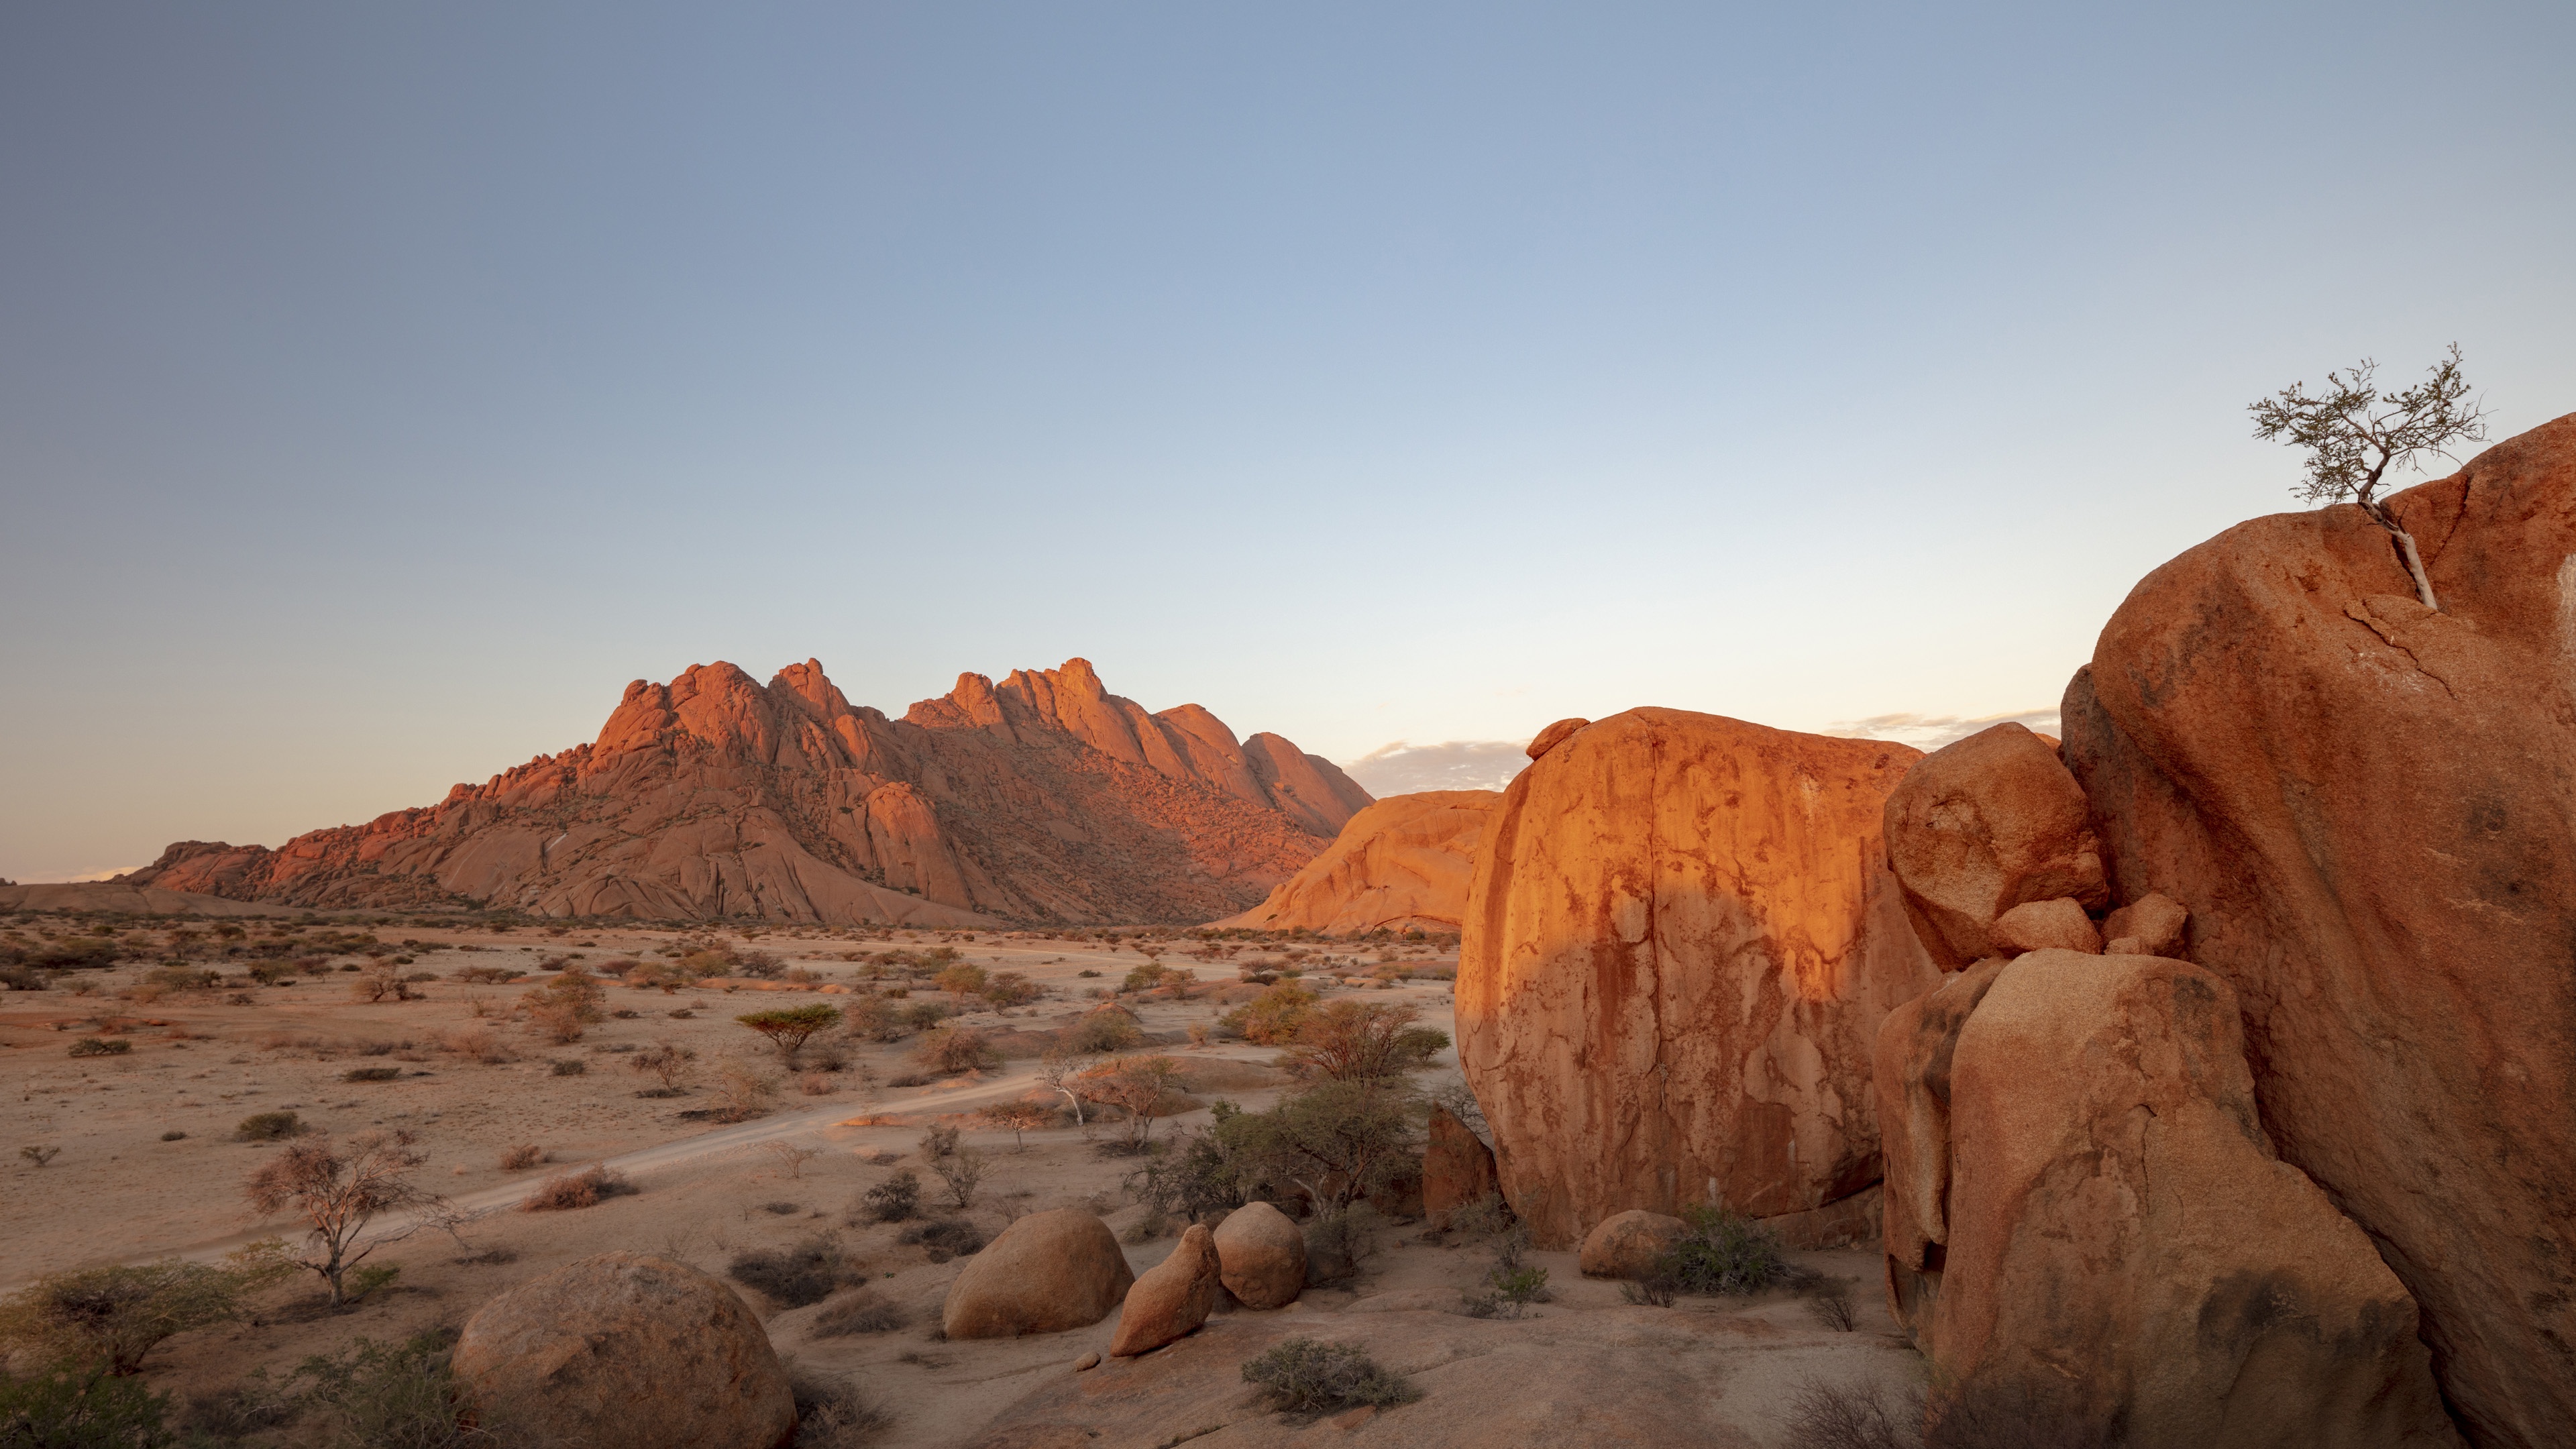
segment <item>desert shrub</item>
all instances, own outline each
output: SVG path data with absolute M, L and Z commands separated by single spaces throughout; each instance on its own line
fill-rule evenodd
M 822 1374 L 790 1361 L 788 1367 L 790 1389 L 799 1419 L 791 1449 L 861 1449 L 893 1421 L 887 1413 L 867 1403 L 854 1386 L 839 1376 Z
M 380 1067 L 352 1068 L 342 1074 L 342 1080 L 354 1083 L 395 1081 L 402 1074 L 399 1067 Z
M 556 1059 L 549 1062 L 550 1075 L 560 1077 L 586 1074 L 587 1064 L 585 1059 L 574 1058 L 570 1059 Z
M 48 1361 L 98 1362 L 113 1376 L 135 1375 L 152 1349 L 174 1334 L 239 1317 L 245 1296 L 280 1276 L 273 1266 L 246 1256 L 220 1267 L 171 1259 L 148 1265 L 115 1265 L 44 1276 L 0 1303 L 0 1342 Z M 0 1445 L 15 1442 L 0 1434 Z
M 719 1071 L 715 1089 L 720 1105 L 712 1111 L 717 1120 L 732 1122 L 749 1120 L 768 1112 L 778 1092 L 778 1080 L 742 1062 L 728 1062 Z
M 953 1155 L 960 1150 L 961 1130 L 954 1125 L 934 1124 L 926 1128 L 917 1145 L 925 1157 L 934 1161 Z
M 918 1175 L 906 1168 L 865 1193 L 863 1199 L 866 1215 L 880 1222 L 900 1222 L 911 1218 L 917 1214 L 921 1186 Z
M 698 1053 L 692 1048 L 667 1042 L 657 1042 L 651 1047 L 637 1052 L 630 1057 L 629 1067 L 636 1072 L 653 1074 L 659 1078 L 666 1093 L 676 1094 L 690 1076 L 694 1074 Z
M 1317 999 L 1314 993 L 1292 982 L 1283 982 L 1266 988 L 1260 996 L 1220 1018 L 1220 1024 L 1256 1044 L 1283 1045 L 1293 1041 Z
M 1064 1050 L 1078 1054 L 1113 1053 L 1128 1050 L 1142 1043 L 1144 1038 L 1140 1024 L 1132 1013 L 1117 1005 L 1103 1005 L 1088 1012 L 1062 1035 L 1061 1045 Z
M 854 1336 L 895 1331 L 905 1326 L 909 1317 L 901 1307 L 885 1300 L 872 1289 L 862 1288 L 833 1300 L 812 1321 L 811 1332 L 818 1337 Z
M 1027 1130 L 1046 1127 L 1054 1121 L 1055 1110 L 1042 1101 L 1013 1100 L 990 1104 L 977 1110 L 978 1117 L 995 1129 L 1012 1131 L 1018 1151 L 1025 1149 L 1023 1133 Z
M 1811 1316 L 1822 1326 L 1832 1331 L 1849 1333 L 1856 1328 L 1857 1316 L 1849 1280 L 1828 1277 L 1812 1287 L 1808 1306 Z
M 953 1074 L 999 1066 L 1000 1058 L 991 1048 L 984 1033 L 973 1029 L 943 1024 L 928 1034 L 914 1050 L 913 1057 L 917 1063 L 935 1072 Z
M 40 1169 L 46 1167 L 62 1150 L 57 1146 L 26 1145 L 20 1149 L 20 1157 Z
M 1356 1346 L 1300 1337 L 1289 1338 L 1241 1367 L 1242 1378 L 1263 1390 L 1275 1408 L 1294 1413 L 1319 1414 L 1361 1405 L 1390 1406 L 1408 1402 L 1420 1396 L 1407 1380 L 1380 1367 Z
M 1810 1379 L 1794 1390 L 1782 1443 L 1785 1449 L 1919 1449 L 1923 1442 L 1919 1428 L 1925 1412 L 1921 1391 L 1894 1391 L 1881 1384 L 1841 1385 Z
M 1519 1318 L 1531 1303 L 1547 1301 L 1550 1296 L 1547 1286 L 1548 1274 L 1544 1268 L 1525 1264 L 1506 1266 L 1498 1264 L 1488 1275 L 1483 1291 L 1462 1294 L 1462 1305 L 1469 1316 Z
M 1919 1404 L 1923 1429 L 1919 1441 L 1924 1449 L 2122 1449 L 2129 1441 L 2124 1427 L 2084 1405 L 2081 1386 L 2043 1380 L 2001 1381 L 1988 1379 L 1959 1384 L 1926 1396 L 1910 1396 L 1900 1403 Z
M 984 1172 L 985 1164 L 982 1155 L 970 1149 L 962 1149 L 932 1160 L 932 1168 L 946 1186 L 950 1200 L 960 1212 L 972 1206 L 973 1196 Z
M 931 1078 L 918 1073 L 905 1073 L 888 1079 L 887 1085 L 892 1088 L 913 1088 L 927 1085 Z
M 86 1057 L 129 1054 L 133 1048 L 130 1040 L 93 1037 L 85 1037 L 73 1043 L 69 1050 L 69 1055 L 75 1057 Z
M 1219 1129 L 1240 1111 L 1233 1103 L 1221 1099 L 1211 1105 L 1215 1123 L 1182 1137 L 1176 1150 L 1149 1159 L 1123 1183 L 1137 1199 L 1159 1214 L 1175 1214 L 1193 1222 L 1246 1204 L 1256 1183 L 1247 1180 L 1246 1166 L 1233 1139 Z
M 1149 960 L 1145 963 L 1131 969 L 1122 980 L 1119 991 L 1132 992 L 1151 990 L 1163 984 L 1167 969 L 1158 961 Z
M 949 1257 L 972 1255 L 984 1247 L 985 1241 L 979 1229 L 970 1221 L 961 1217 L 947 1217 L 909 1226 L 897 1237 L 900 1244 L 925 1246 L 934 1261 L 947 1261 Z
M 338 1354 L 309 1356 L 294 1372 L 291 1380 L 306 1383 L 303 1399 L 329 1416 L 325 1449 L 456 1449 L 495 1442 L 487 1431 L 462 1426 L 466 1401 L 449 1368 L 449 1343 L 438 1334 L 424 1334 L 396 1344 L 378 1344 L 363 1337 Z
M 1337 1209 L 1381 1189 L 1420 1161 L 1416 1111 L 1419 1097 L 1400 1079 L 1345 1081 L 1328 1079 L 1307 1090 L 1284 1096 L 1266 1112 L 1233 1112 L 1211 1126 L 1222 1140 L 1242 1182 L 1251 1187 L 1300 1188 L 1324 1210 Z
M 1411 1006 L 1338 1000 L 1306 1012 L 1280 1064 L 1305 1079 L 1370 1080 L 1397 1076 L 1427 1065 L 1431 1057 L 1451 1044 L 1447 1033 L 1412 1024 L 1419 1012 Z
M 520 1210 L 530 1212 L 572 1210 L 592 1207 L 609 1198 L 640 1192 L 625 1176 L 609 1169 L 603 1164 L 596 1164 L 579 1174 L 559 1174 L 540 1184 L 520 1205 Z
M 935 982 L 939 988 L 954 995 L 965 996 L 980 995 L 987 986 L 987 975 L 983 968 L 970 964 L 961 962 L 946 967 L 937 973 Z
M 189 1134 L 181 1129 L 170 1129 L 161 1134 L 160 1140 L 164 1142 L 172 1142 L 186 1139 Z
M 905 1008 L 902 1018 L 908 1030 L 929 1030 L 937 1027 L 955 1012 L 948 1006 L 937 1001 L 921 1001 L 912 1003 Z
M 34 967 L 21 962 L 0 962 L 0 984 L 13 991 L 39 991 L 48 989 L 51 979 L 44 973 Z
M 1320 1284 L 1344 1281 L 1356 1276 L 1362 1264 L 1376 1251 L 1380 1220 L 1374 1210 L 1362 1202 L 1318 1212 L 1307 1224 L 1303 1234 L 1307 1248 L 1309 1282 Z
M 409 958 L 375 959 L 363 966 L 351 965 L 342 969 L 358 971 L 358 979 L 350 984 L 353 998 L 370 1002 L 378 1002 L 390 996 L 399 1001 L 419 999 L 423 994 L 413 989 L 409 978 L 401 969 L 401 964 L 408 964 Z
M 204 989 L 219 985 L 223 977 L 219 971 L 181 965 L 170 965 L 157 968 L 147 973 L 144 979 L 147 984 L 175 990 Z
M 1697 1205 L 1683 1209 L 1691 1235 L 1658 1258 L 1653 1271 L 1671 1281 L 1680 1292 L 1708 1295 L 1753 1293 L 1791 1279 L 1795 1273 L 1776 1234 L 1743 1216 L 1723 1207 Z
M 902 1011 L 884 996 L 872 994 L 855 997 L 844 1009 L 845 1029 L 851 1037 L 881 1042 L 896 1041 L 909 1034 L 911 1029 Z
M 1131 1245 L 1149 1244 L 1171 1234 L 1172 1221 L 1163 1211 L 1150 1207 L 1120 1235 L 1122 1241 Z
M 728 1275 L 791 1309 L 819 1302 L 855 1279 L 854 1271 L 844 1258 L 837 1240 L 827 1234 L 816 1234 L 789 1248 L 745 1251 L 736 1255 L 727 1266 Z
M 1075 1080 L 1075 1089 L 1084 1100 L 1116 1106 L 1127 1114 L 1127 1150 L 1142 1152 L 1149 1146 L 1152 1123 L 1157 1117 L 1171 1115 L 1187 1106 L 1187 1100 L 1179 1093 L 1180 1065 L 1164 1056 L 1117 1057 L 1083 1072 Z
M 982 993 L 987 1001 L 998 1008 L 1017 1007 L 1037 1000 L 1043 993 L 1040 987 L 1023 973 L 1006 971 L 994 973 L 986 983 Z
M 546 1160 L 546 1150 L 535 1144 L 522 1144 L 506 1150 L 499 1159 L 500 1168 L 509 1171 L 522 1171 L 540 1164 Z
M 1672 1279 L 1650 1268 L 1642 1278 L 1620 1283 L 1622 1301 L 1633 1306 L 1672 1307 L 1677 1299 L 1677 1289 Z
M 732 953 L 731 969 L 737 975 L 761 979 L 776 979 L 784 968 L 781 960 L 773 954 L 757 950 L 739 949 Z
M 22 1379 L 0 1367 L 0 1445 L 30 1449 L 168 1449 L 180 1441 L 164 1424 L 169 1402 L 136 1379 L 109 1375 L 103 1368 L 67 1365 L 41 1370 Z
M 111 965 L 126 952 L 115 940 L 98 937 L 67 936 L 51 941 L 43 941 L 17 948 L 25 964 L 39 968 L 62 970 L 99 968 Z
M 801 1074 L 796 1078 L 799 1091 L 806 1096 L 827 1095 L 836 1090 L 836 1084 L 828 1074 L 810 1071 Z
M 240 1120 L 235 1130 L 235 1139 L 239 1141 L 276 1141 L 295 1137 L 306 1130 L 296 1112 L 279 1110 L 257 1113 Z
M 774 1215 L 785 1216 L 797 1214 L 803 1210 L 801 1204 L 783 1199 L 760 1204 L 762 1210 Z

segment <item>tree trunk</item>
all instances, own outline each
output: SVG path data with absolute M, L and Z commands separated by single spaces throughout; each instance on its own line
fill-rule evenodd
M 2419 554 L 2416 543 L 2410 533 L 2401 528 L 2392 530 L 2409 572 L 2417 588 L 2420 599 L 2429 610 L 2440 612 L 2440 606 Z

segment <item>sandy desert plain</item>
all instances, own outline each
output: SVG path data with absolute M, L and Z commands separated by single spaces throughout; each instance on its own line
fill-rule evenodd
M 864 1193 L 907 1169 L 923 1179 L 924 1214 L 969 1219 L 986 1239 L 1029 1211 L 1082 1206 L 1105 1216 L 1139 1274 L 1171 1252 L 1183 1225 L 1139 1202 L 1130 1182 L 1142 1159 L 1111 1150 L 1125 1124 L 1053 1125 L 1015 1136 L 975 1114 L 990 1103 L 1040 1096 L 1040 1034 L 1067 1027 L 1111 997 L 1135 1014 L 1150 1050 L 1179 1062 L 1187 1095 L 1152 1125 L 1157 1145 L 1207 1124 L 1216 1099 L 1262 1108 L 1288 1084 L 1270 1049 L 1190 1031 L 1261 990 L 1239 972 L 1264 961 L 1318 990 L 1416 1006 L 1423 1024 L 1449 1031 L 1455 941 L 1359 945 L 1278 937 L 1202 941 L 1174 931 L 1094 931 L 1065 936 L 755 927 L 711 933 L 621 925 L 527 925 L 462 918 L 245 917 L 221 923 L 19 914 L 5 924 L 26 936 L 119 927 L 141 956 L 177 929 L 216 946 L 215 929 L 399 947 L 418 999 L 370 1001 L 352 985 L 361 955 L 296 948 L 305 970 L 290 984 L 152 988 L 150 960 L 62 975 L 52 989 L 0 995 L 0 1079 L 14 1123 L 0 1216 L 0 1292 L 60 1270 L 181 1255 L 202 1260 L 297 1227 L 252 1213 L 242 1183 L 278 1147 L 235 1139 L 245 1116 L 288 1110 L 324 1133 L 409 1128 L 428 1160 L 417 1179 L 467 1215 L 455 1232 L 422 1228 L 368 1259 L 400 1275 L 337 1313 L 309 1274 L 268 1292 L 248 1319 L 172 1337 L 149 1360 L 150 1381 L 182 1405 L 350 1344 L 457 1327 L 496 1292 L 576 1259 L 618 1249 L 668 1256 L 722 1276 L 737 1255 L 829 1238 L 872 1291 L 900 1310 L 901 1328 L 836 1337 L 813 1331 L 834 1300 L 793 1309 L 737 1282 L 783 1356 L 846 1385 L 881 1421 L 857 1442 L 886 1445 L 1544 1444 L 1625 1427 L 1641 1442 L 1774 1445 L 1806 1383 L 1908 1385 L 1922 1362 L 1887 1315 L 1874 1246 L 1792 1255 L 1825 1280 L 1849 1283 L 1854 1327 L 1836 1330 L 1812 1297 L 1788 1292 L 1633 1307 L 1613 1283 L 1582 1278 L 1572 1252 L 1529 1252 L 1548 1273 L 1549 1299 L 1515 1320 L 1460 1311 L 1493 1267 L 1487 1243 L 1401 1214 L 1377 1217 L 1359 1274 L 1269 1313 L 1225 1303 L 1200 1332 L 1143 1357 L 1078 1372 L 1077 1361 L 1108 1349 L 1118 1316 L 1066 1333 L 950 1343 L 938 1336 L 940 1303 L 963 1262 L 862 1211 Z M 999 1067 L 920 1079 L 919 1039 L 818 1038 L 803 1056 L 841 1069 L 793 1073 L 735 1016 L 772 1007 L 843 1001 L 893 954 L 945 949 L 991 972 L 1020 971 L 1044 994 L 1001 1012 L 912 981 L 910 997 L 958 1006 L 1004 1050 Z M 1360 1344 L 1423 1392 L 1416 1403 L 1310 1421 L 1268 1412 L 1238 1365 L 1294 1333 Z M 722 977 L 668 991 L 607 981 L 605 1014 L 572 1043 L 545 1040 L 518 1003 L 568 966 L 663 960 L 710 943 L 771 954 L 786 980 Z M 956 1126 L 986 1167 L 968 1210 L 944 1209 L 921 1140 L 934 1125 Z M 521 1211 L 532 1189 L 602 1163 L 638 1189 L 577 1211 Z M 731 1062 L 781 1088 L 768 1110 L 742 1123 L 710 1123 L 714 1075 Z M 697 1051 L 696 1086 L 680 1097 L 653 1097 L 631 1057 L 664 1042 Z M 1149 952 L 1197 980 L 1143 992 L 1116 991 Z M 1458 1083 L 1454 1047 L 1417 1076 L 1426 1095 Z M 239 1442 L 296 1444 L 309 1429 L 290 1422 Z M 71 1056 L 75 1041 L 130 1041 L 123 1054 Z M 529 1145 L 546 1161 L 512 1171 L 504 1155 Z M 17 1148 L 57 1149 L 41 1165 Z

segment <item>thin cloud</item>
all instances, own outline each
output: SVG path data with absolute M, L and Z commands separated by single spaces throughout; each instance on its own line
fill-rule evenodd
M 2003 722 L 2019 723 L 2035 732 L 2056 736 L 2060 734 L 2060 712 L 2053 708 L 1974 717 L 1894 713 L 1829 724 L 1822 733 L 1846 737 L 1890 740 L 1929 752 Z
M 1416 746 L 1400 739 L 1342 765 L 1342 770 L 1377 798 L 1430 790 L 1503 789 L 1517 773 L 1529 763 L 1522 741 L 1450 741 Z

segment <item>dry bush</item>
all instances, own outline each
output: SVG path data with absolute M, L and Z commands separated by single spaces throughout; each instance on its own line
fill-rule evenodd
M 762 1150 L 786 1176 L 800 1180 L 804 1164 L 821 1155 L 820 1149 L 779 1141 L 762 1143 Z
M 885 1300 L 872 1289 L 862 1288 L 830 1301 L 812 1320 L 811 1331 L 816 1337 L 837 1337 L 892 1332 L 905 1326 L 909 1317 L 901 1307 Z
M 973 1029 L 944 1024 L 930 1032 L 914 1052 L 914 1060 L 921 1065 L 941 1074 L 956 1074 L 1000 1065 L 999 1058 L 991 1049 L 984 1033 Z
M 1857 1316 L 1849 1279 L 1825 1278 L 1815 1284 L 1811 1291 L 1809 1312 L 1820 1325 L 1832 1331 L 1848 1333 L 1856 1329 Z
M 715 1120 L 730 1122 L 746 1121 L 765 1114 L 773 1104 L 778 1092 L 778 1079 L 742 1062 L 728 1062 L 719 1070 L 715 1088 L 719 1105 L 710 1111 Z
M 972 1206 L 972 1198 L 983 1174 L 985 1164 L 982 1156 L 971 1149 L 962 1148 L 952 1153 L 932 1160 L 932 1169 L 947 1187 L 951 1201 L 961 1211 Z
M 819 1374 L 791 1361 L 788 1365 L 791 1390 L 799 1419 L 791 1449 L 859 1449 L 875 1440 L 892 1421 L 891 1416 L 867 1402 L 849 1382 L 837 1376 Z
M 430 1042 L 436 1049 L 486 1065 L 496 1065 L 518 1060 L 518 1054 L 504 1043 L 497 1033 L 487 1028 L 461 1028 L 430 1033 Z
M 971 1255 L 981 1250 L 985 1243 L 982 1233 L 973 1223 L 963 1217 L 947 1217 L 916 1224 L 903 1230 L 896 1239 L 900 1244 L 922 1246 L 933 1263 L 948 1262 L 952 1257 Z
M 798 1075 L 797 1083 L 800 1093 L 807 1096 L 818 1096 L 832 1094 L 838 1086 L 827 1073 L 810 1071 Z
M 522 1144 L 506 1150 L 499 1159 L 499 1166 L 506 1171 L 522 1171 L 545 1162 L 548 1155 L 544 1149 L 534 1144 Z
M 694 1073 L 698 1054 L 695 1049 L 658 1040 L 652 1047 L 640 1051 L 630 1057 L 629 1066 L 633 1071 L 658 1075 L 665 1093 L 676 1094 Z
M 818 1233 L 789 1248 L 746 1251 L 735 1256 L 727 1267 L 728 1275 L 791 1309 L 820 1302 L 839 1289 L 863 1277 L 861 1271 L 847 1261 L 835 1235 Z
M 863 1195 L 863 1209 L 853 1211 L 850 1216 L 854 1223 L 863 1216 L 881 1222 L 900 1222 L 913 1217 L 917 1212 L 921 1185 L 917 1174 L 906 1168 Z
M 1381 1368 L 1357 1346 L 1294 1337 L 1241 1366 L 1242 1379 L 1259 1387 L 1277 1408 L 1294 1413 L 1318 1414 L 1361 1405 L 1389 1406 L 1406 1403 L 1420 1395 L 1404 1377 Z
M 623 1175 L 612 1171 L 603 1164 L 596 1164 L 582 1173 L 560 1175 L 547 1179 L 520 1204 L 520 1210 L 528 1212 L 572 1210 L 592 1207 L 609 1198 L 640 1192 Z

